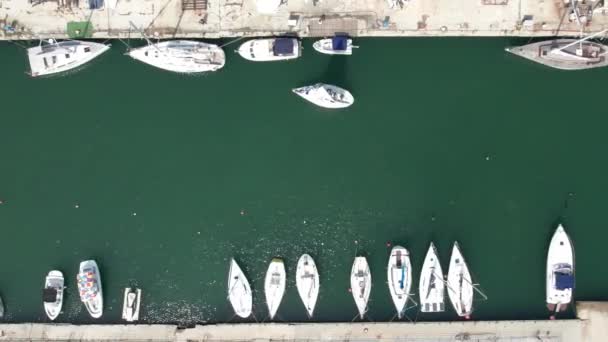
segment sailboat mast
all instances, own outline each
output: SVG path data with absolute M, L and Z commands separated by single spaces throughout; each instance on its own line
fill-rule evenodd
M 583 38 L 574 42 L 568 44 L 560 48 L 554 49 L 551 51 L 558 51 L 563 50 L 567 48 L 583 42 L 584 41 L 585 41 L 598 36 L 608 31 L 608 29 L 604 29 L 606 30 L 601 31 Z

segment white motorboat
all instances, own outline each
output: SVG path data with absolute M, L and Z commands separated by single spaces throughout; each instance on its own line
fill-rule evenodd
M 410 291 L 412 282 L 412 273 L 410 260 L 408 250 L 400 246 L 394 246 L 391 251 L 388 262 L 387 274 L 389 291 L 396 309 L 399 320 L 401 318 L 408 299 L 410 295 Z
M 363 319 L 366 312 L 372 285 L 372 281 L 369 266 L 365 257 L 356 257 L 352 266 L 350 282 L 351 282 L 351 291 L 361 319 Z
M 47 275 L 45 279 L 45 285 L 43 291 L 43 302 L 46 315 L 52 320 L 55 320 L 60 313 L 62 308 L 63 300 L 63 294 L 65 286 L 64 281 L 63 273 L 57 270 L 51 270 Z
M 222 68 L 225 63 L 225 54 L 223 49 L 213 44 L 208 44 L 203 42 L 184 40 L 172 40 L 152 44 L 149 41 L 148 45 L 127 51 L 127 55 L 135 59 L 158 68 L 169 71 L 189 74 L 215 71 Z
M 313 258 L 307 254 L 303 254 L 298 261 L 296 272 L 296 286 L 300 297 L 306 308 L 309 318 L 312 318 L 315 306 L 318 298 L 320 286 L 319 275 Z
M 444 299 L 444 284 L 442 268 L 438 258 L 436 249 L 433 243 L 431 242 L 422 267 L 419 284 L 419 292 L 421 308 L 421 312 L 442 312 L 445 310 Z
M 81 301 L 83 302 L 89 313 L 93 318 L 101 318 L 103 311 L 103 298 L 101 278 L 97 263 L 93 260 L 87 260 L 80 263 L 79 272 L 77 276 L 77 283 Z
M 320 83 L 312 85 L 293 89 L 292 91 L 296 94 L 318 106 L 326 108 L 336 109 L 348 107 L 354 103 L 354 98 L 350 92 L 342 88 L 332 85 Z
M 342 34 L 337 34 L 331 38 L 327 38 L 316 41 L 313 44 L 313 48 L 317 51 L 324 54 L 335 55 L 351 55 L 353 48 L 357 48 L 352 43 L 352 39 L 346 35 Z
M 574 265 L 574 250 L 570 239 L 560 223 L 551 240 L 548 252 L 547 260 L 546 279 L 546 301 L 548 309 L 553 312 L 565 311 L 572 300 L 575 282 Z
M 135 288 L 125 288 L 124 291 L 122 318 L 123 319 L 129 322 L 137 321 L 139 319 L 139 315 L 141 300 L 141 289 Z
M 273 258 L 266 273 L 265 282 L 265 293 L 270 319 L 273 319 L 279 307 L 285 292 L 286 282 L 286 274 L 283 260 L 279 258 Z
M 301 46 L 299 40 L 295 38 L 280 37 L 282 38 L 274 38 L 256 39 L 250 40 L 244 43 L 238 48 L 237 52 L 244 58 L 251 61 L 277 61 L 294 59 L 300 57 L 301 53 Z
M 447 287 L 448 295 L 453 306 L 458 315 L 462 317 L 469 318 L 473 308 L 473 303 L 474 291 L 471 276 L 468 267 L 457 242 L 455 242 L 452 251 L 448 273 L 447 282 Z
M 34 77 L 54 74 L 66 72 L 82 66 L 110 49 L 110 45 L 85 41 L 72 40 L 58 41 L 51 39 L 47 41 L 41 41 L 38 46 L 27 49 L 30 68 L 30 75 Z
M 228 278 L 228 298 L 235 312 L 239 317 L 246 318 L 250 316 L 252 312 L 252 294 L 249 282 L 241 269 L 234 259 L 231 259 L 230 268 Z

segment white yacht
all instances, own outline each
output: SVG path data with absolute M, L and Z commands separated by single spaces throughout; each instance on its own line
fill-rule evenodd
M 244 58 L 251 61 L 277 61 L 294 59 L 300 57 L 301 53 L 301 46 L 299 40 L 295 38 L 282 37 L 278 38 L 274 38 L 256 39 L 250 40 L 244 43 L 238 48 L 237 52 Z
M 225 63 L 225 54 L 223 49 L 213 44 L 208 44 L 203 42 L 184 40 L 171 40 L 152 44 L 150 42 L 145 46 L 130 50 L 126 53 L 131 57 L 145 63 L 164 70 L 180 73 L 189 73 L 187 74 L 215 71 L 222 68 Z
M 351 38 L 344 34 L 337 34 L 331 38 L 327 38 L 316 41 L 313 44 L 313 48 L 317 51 L 324 54 L 335 55 L 351 55 L 353 49 L 357 46 L 353 46 Z
M 354 103 L 354 98 L 350 92 L 342 88 L 332 85 L 320 83 L 293 89 L 292 91 L 296 94 L 318 106 L 326 108 L 335 109 L 344 108 L 348 107 Z
M 298 261 L 296 272 L 296 286 L 300 297 L 306 308 L 309 318 L 312 318 L 315 306 L 318 298 L 320 285 L 319 276 L 316 265 L 312 257 L 307 254 L 303 254 Z
M 45 285 L 43 291 L 43 302 L 46 315 L 52 320 L 55 320 L 60 313 L 62 308 L 63 300 L 63 294 L 65 286 L 64 283 L 64 278 L 62 272 L 55 270 L 51 270 L 47 275 L 45 279 Z
M 270 319 L 273 319 L 279 307 L 285 292 L 286 282 L 286 274 L 283 260 L 279 258 L 273 258 L 268 268 L 265 279 L 265 293 Z
M 93 260 L 87 260 L 80 263 L 79 272 L 77 276 L 77 283 L 81 301 L 83 302 L 89 313 L 93 318 L 101 318 L 103 311 L 103 298 L 101 278 L 97 263 Z
M 452 251 L 448 273 L 447 282 L 447 289 L 448 295 L 456 313 L 461 317 L 470 318 L 473 308 L 474 289 L 470 273 L 466 262 L 460 250 L 458 243 L 455 242 Z
M 444 284 L 442 268 L 438 258 L 436 249 L 433 243 L 431 242 L 422 267 L 419 283 L 419 292 L 421 308 L 421 312 L 442 312 L 445 310 L 444 299 Z
M 363 319 L 366 312 L 372 285 L 371 273 L 369 266 L 365 257 L 356 257 L 352 267 L 350 280 L 351 284 L 351 291 L 361 319 Z
M 410 291 L 412 282 L 412 270 L 408 250 L 400 246 L 394 246 L 391 251 L 388 262 L 387 273 L 389 291 L 396 309 L 399 320 L 402 317 L 407 301 L 410 295 Z
M 123 319 L 129 322 L 137 321 L 139 319 L 139 315 L 141 300 L 141 289 L 135 288 L 125 288 L 124 291 L 122 318 Z
M 572 300 L 575 282 L 574 269 L 574 250 L 570 239 L 561 223 L 556 230 L 550 242 L 547 259 L 546 278 L 546 301 L 548 309 L 553 312 L 565 311 Z
M 228 278 L 228 298 L 235 312 L 239 317 L 246 318 L 250 316 L 252 312 L 252 294 L 250 285 L 242 270 L 234 259 L 231 259 L 231 261 Z
M 29 48 L 27 50 L 30 67 L 30 76 L 35 77 L 49 75 L 70 71 L 82 66 L 110 49 L 110 45 L 86 41 L 70 40 L 58 41 L 52 39 L 45 41 L 41 41 L 38 46 Z
M 605 33 L 608 29 L 580 39 L 560 39 L 548 40 L 529 44 L 517 47 L 509 47 L 505 49 L 506 51 L 544 65 L 555 68 L 565 70 L 578 70 L 608 66 L 608 60 L 606 55 L 608 51 L 608 46 L 597 42 L 589 41 L 589 39 L 594 38 Z

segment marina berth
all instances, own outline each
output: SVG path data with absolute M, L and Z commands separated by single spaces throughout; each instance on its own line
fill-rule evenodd
M 228 298 L 234 310 L 236 315 L 242 318 L 246 318 L 250 316 L 252 312 L 252 294 L 250 285 L 248 280 L 235 260 L 231 259 L 228 277 L 228 285 L 227 290 L 228 294 Z
M 39 46 L 28 48 L 27 51 L 30 68 L 30 75 L 34 77 L 50 75 L 62 73 L 73 70 L 86 64 L 110 49 L 110 45 L 86 41 L 72 40 L 57 41 L 53 39 L 50 39 L 45 41 L 41 40 Z
M 80 263 L 79 272 L 77 276 L 77 284 L 80 297 L 91 317 L 96 318 L 100 318 L 103 313 L 103 297 L 101 279 L 100 273 L 97 264 L 94 260 L 88 260 Z
M 254 61 L 277 61 L 294 59 L 300 57 L 301 53 L 301 44 L 297 38 L 285 37 L 278 38 L 254 39 L 244 43 L 238 48 L 237 53 L 247 60 Z
M 225 64 L 225 52 L 217 45 L 194 41 L 186 40 L 171 40 L 152 44 L 150 42 L 145 46 L 129 50 L 126 54 L 134 59 L 158 68 L 172 72 L 189 74 L 215 71 L 221 69 Z
M 273 258 L 268 268 L 265 279 L 265 290 L 266 302 L 268 307 L 270 319 L 273 319 L 277 312 L 285 292 L 286 282 L 286 274 L 283 260 L 279 258 Z
M 45 285 L 43 289 L 43 304 L 45 312 L 47 316 L 50 320 L 55 320 L 60 313 L 62 308 L 63 300 L 63 294 L 65 286 L 64 283 L 64 278 L 62 272 L 55 270 L 51 270 L 47 275 L 45 279 Z
M 574 250 L 570 239 L 561 223 L 553 235 L 548 250 L 546 270 L 546 301 L 548 309 L 553 312 L 565 311 L 572 300 L 575 282 L 574 269 Z
M 351 106 L 354 102 L 354 98 L 350 92 L 337 86 L 323 83 L 318 83 L 316 84 L 292 89 L 293 93 L 320 107 L 331 109 L 339 109 Z
M 410 291 L 412 282 L 412 270 L 408 250 L 400 246 L 394 246 L 390 252 L 387 270 L 387 275 L 389 291 L 397 312 L 398 319 L 402 317 L 408 299 L 410 295 Z
M 420 312 L 442 312 L 445 310 L 444 299 L 444 282 L 442 269 L 438 258 L 436 249 L 434 244 L 431 242 L 422 267 L 419 283 L 419 292 L 421 308 Z
M 309 318 L 312 318 L 318 297 L 320 284 L 319 276 L 315 262 L 311 256 L 307 254 L 304 254 L 299 258 L 296 270 L 296 286 L 300 297 L 306 309 Z
M 352 51 L 355 47 L 352 43 L 352 39 L 345 34 L 337 34 L 331 38 L 327 38 L 316 41 L 313 44 L 313 48 L 317 51 L 324 54 L 335 55 L 352 55 Z
M 356 257 L 353 264 L 351 271 L 350 284 L 351 282 L 351 290 L 360 318 L 363 319 L 365 314 L 367 311 L 367 307 L 371 291 L 372 281 L 369 266 L 365 257 Z
M 446 284 L 448 295 L 455 311 L 461 317 L 470 318 L 473 308 L 474 288 L 468 266 L 460 250 L 458 242 L 455 242 L 452 251 Z

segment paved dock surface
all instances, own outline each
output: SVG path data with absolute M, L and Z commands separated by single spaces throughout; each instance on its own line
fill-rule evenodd
M 244 36 L 266 36 L 291 33 L 301 36 L 326 36 L 340 30 L 355 36 L 547 36 L 558 35 L 567 36 L 578 35 L 581 31 L 596 32 L 608 27 L 608 9 L 602 0 L 580 2 L 583 6 L 578 19 L 569 11 L 569 5 L 563 0 L 417 0 L 402 1 L 391 8 L 393 0 L 284 0 L 270 13 L 260 13 L 258 4 L 274 0 L 106 0 L 102 8 L 90 9 L 90 0 L 1 0 L 0 8 L 0 39 L 64 38 L 68 36 L 68 25 L 76 23 L 90 23 L 71 32 L 73 38 L 90 30 L 93 38 L 141 37 L 130 22 L 151 37 L 162 38 L 190 37 L 209 38 Z
M 185 342 L 208 341 L 251 341 L 259 342 L 282 341 L 382 341 L 417 342 L 432 341 L 527 342 L 537 341 L 552 342 L 604 342 L 608 333 L 608 304 L 604 302 L 579 302 L 576 307 L 580 318 L 569 320 L 499 321 L 468 321 L 446 322 L 404 323 L 299 323 L 295 324 L 281 323 L 200 325 L 187 329 L 180 329 L 174 325 L 84 325 L 54 324 L 0 324 L 0 341 L 159 341 Z

